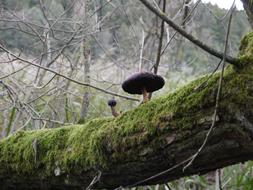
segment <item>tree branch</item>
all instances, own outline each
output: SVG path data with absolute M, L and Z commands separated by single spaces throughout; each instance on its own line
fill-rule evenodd
M 167 15 L 153 6 L 146 0 L 138 0 L 141 2 L 151 11 L 163 20 L 169 25 L 183 36 L 196 45 L 205 51 L 211 54 L 212 55 L 217 57 L 221 59 L 223 58 L 223 53 L 214 49 L 215 48 L 210 47 L 206 44 L 196 38 L 190 34 L 186 32 L 183 28 L 179 26 L 166 16 Z M 238 60 L 235 58 L 230 56 L 226 56 L 226 61 L 231 64 L 235 66 L 238 66 Z
M 70 82 L 77 83 L 75 84 L 86 86 L 102 92 L 108 94 L 122 98 L 129 100 L 135 101 L 139 101 L 139 99 L 131 97 L 118 94 L 101 88 L 97 87 L 93 85 L 81 82 L 71 78 L 52 69 L 48 67 L 43 66 L 33 62 L 25 59 L 19 56 L 14 54 L 4 47 L 0 45 L 0 49 L 12 56 L 16 59 L 21 61 L 22 62 L 27 63 L 31 65 L 39 68 L 52 73 L 56 75 L 66 79 L 70 81 Z
M 242 70 L 236 71 L 228 67 L 224 74 L 224 88 L 221 94 L 216 124 L 213 132 L 209 137 L 205 146 L 193 163 L 183 172 L 183 167 L 201 145 L 212 122 L 213 110 L 215 106 L 215 99 L 218 87 L 219 74 L 215 74 L 208 82 L 207 86 L 196 91 L 194 89 L 207 79 L 206 77 L 200 78 L 174 93 L 141 105 L 135 109 L 122 114 L 116 118 L 94 119 L 82 125 L 32 131 L 20 131 L 13 135 L 0 141 L 0 181 L 2 190 L 13 189 L 17 190 L 22 189 L 57 189 L 61 190 L 82 189 L 88 187 L 91 183 L 93 188 L 100 189 L 113 189 L 121 186 L 126 187 L 163 183 L 185 176 L 196 174 L 203 174 L 212 170 L 233 164 L 253 159 L 253 105 L 252 100 L 253 84 L 253 64 L 247 64 Z M 36 163 L 33 145 L 36 138 Z M 95 178 L 100 180 L 92 183 Z

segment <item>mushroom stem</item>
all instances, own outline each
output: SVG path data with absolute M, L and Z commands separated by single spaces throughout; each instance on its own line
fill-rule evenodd
M 149 95 L 146 89 L 147 88 L 143 88 L 142 90 L 143 98 L 143 102 L 145 102 L 149 101 Z
M 111 106 L 111 111 L 113 116 L 116 117 L 119 115 L 117 112 L 115 108 L 115 106 Z

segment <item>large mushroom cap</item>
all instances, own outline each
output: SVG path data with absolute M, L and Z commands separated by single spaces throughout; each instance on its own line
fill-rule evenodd
M 112 107 L 116 106 L 117 103 L 116 100 L 112 99 L 108 101 L 108 106 Z
M 154 73 L 148 72 L 139 72 L 132 75 L 127 79 L 123 82 L 122 87 L 124 91 L 129 93 L 132 94 L 142 94 L 144 88 L 145 88 L 147 92 L 153 92 L 160 89 L 164 86 L 165 82 L 163 78 L 161 76 L 153 74 Z

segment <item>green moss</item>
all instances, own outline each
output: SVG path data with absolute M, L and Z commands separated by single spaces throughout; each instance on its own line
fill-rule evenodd
M 141 151 L 139 147 L 143 148 L 156 134 L 178 127 L 186 128 L 192 125 L 193 120 L 197 120 L 193 116 L 198 110 L 206 104 L 208 98 L 206 95 L 213 92 L 218 79 L 216 75 L 208 81 L 207 86 L 202 89 L 193 91 L 195 87 L 203 83 L 206 79 L 206 77 L 197 80 L 173 93 L 141 105 L 135 109 L 127 112 L 114 119 L 98 119 L 92 120 L 82 125 L 69 126 L 53 129 L 46 129 L 35 131 L 19 132 L 1 141 L 0 146 L 0 172 L 10 171 L 31 174 L 31 173 L 41 171 L 41 175 L 45 177 L 54 174 L 54 168 L 60 167 L 61 171 L 67 173 L 73 170 L 76 172 L 93 167 L 106 167 L 107 160 L 112 158 L 112 164 L 114 159 L 124 158 L 129 154 L 128 150 L 132 147 L 136 147 L 136 154 Z M 170 118 L 175 117 L 171 126 L 163 125 L 163 118 L 172 119 Z M 35 153 L 34 144 L 36 140 L 36 144 L 37 154 Z M 159 141 L 153 143 L 153 146 L 157 146 Z
M 94 162 L 96 151 L 92 145 L 93 141 L 93 133 L 98 131 L 100 127 L 102 127 L 104 123 L 108 122 L 108 119 L 101 119 L 99 120 L 94 120 L 89 122 L 84 125 L 69 126 L 53 129 L 46 129 L 35 131 L 26 131 L 28 132 L 21 131 L 1 141 L 0 146 L 0 172 L 14 171 L 17 172 L 26 173 L 30 175 L 34 172 L 40 170 L 44 172 L 40 174 L 44 176 L 53 175 L 55 167 L 60 166 L 62 172 L 67 172 L 73 168 L 80 170 L 82 167 L 89 168 Z M 37 155 L 36 155 L 34 146 L 37 150 Z
M 253 63 L 253 32 L 248 33 L 242 40 L 241 43 L 239 50 L 240 50 L 239 53 L 238 59 L 239 65 L 242 65 L 239 67 L 243 68 L 245 65 L 246 64 Z
M 153 137 L 173 129 L 180 128 L 184 129 L 190 127 L 206 114 L 199 111 L 204 108 L 213 107 L 219 74 L 217 74 L 207 81 L 206 86 L 199 87 L 206 81 L 207 77 L 203 77 L 193 82 L 173 93 L 163 97 L 158 98 L 147 103 L 139 105 L 136 109 L 124 113 L 117 118 L 92 120 L 82 125 L 69 126 L 53 129 L 46 129 L 35 131 L 19 132 L 1 141 L 0 146 L 0 172 L 10 171 L 24 173 L 30 173 L 41 171 L 41 175 L 44 177 L 54 174 L 55 168 L 59 167 L 63 173 L 67 173 L 72 171 L 79 172 L 86 170 L 92 167 L 106 167 L 109 159 L 111 164 L 115 160 L 128 157 L 134 158 L 131 147 L 135 147 L 136 155 L 138 155 L 148 143 L 150 150 L 154 149 L 162 143 L 159 139 L 151 143 Z M 236 79 L 233 75 L 233 71 L 228 69 L 224 79 L 230 81 L 231 76 Z M 228 83 L 227 89 L 234 89 L 233 85 L 238 84 L 232 80 L 231 84 Z M 36 140 L 37 154 L 35 163 L 35 151 L 33 145 Z
M 11 136 L 0 141 L 0 173 L 9 172 L 32 175 L 35 172 L 43 177 L 47 177 L 53 175 L 56 168 L 60 168 L 62 174 L 72 172 L 78 173 L 91 168 L 106 168 L 111 164 L 129 159 L 133 160 L 140 155 L 150 153 L 165 145 L 164 138 L 158 138 L 172 131 L 183 131 L 176 136 L 176 140 L 183 138 L 185 134 L 189 133 L 192 127 L 199 127 L 199 123 L 203 122 L 203 116 L 211 117 L 213 112 L 219 77 L 219 72 L 210 78 L 206 76 L 200 78 L 172 93 L 140 105 L 136 108 L 122 114 L 116 118 L 110 118 L 96 119 L 88 121 L 82 125 L 68 126 L 52 129 L 46 129 L 35 131 L 21 131 Z M 248 89 L 253 85 L 253 64 L 244 63 L 247 59 L 242 60 L 244 67 L 240 71 L 236 71 L 230 66 L 226 68 L 220 105 L 222 110 L 230 106 L 236 107 L 239 104 L 245 104 L 253 98 Z M 245 43 L 253 47 L 252 40 L 253 36 L 251 33 L 247 39 L 243 41 L 244 45 L 241 46 L 241 57 L 245 51 L 245 56 L 251 57 L 252 51 Z
M 253 32 L 248 33 L 246 36 L 245 35 L 241 42 L 240 49 L 239 47 L 240 53 L 238 54 L 247 56 L 252 57 L 253 55 Z

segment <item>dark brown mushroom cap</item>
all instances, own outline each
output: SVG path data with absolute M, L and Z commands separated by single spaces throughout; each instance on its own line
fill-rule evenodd
M 112 99 L 108 101 L 108 106 L 112 107 L 116 106 L 117 103 L 116 100 Z
M 153 74 L 154 73 L 148 72 L 139 72 L 132 75 L 127 79 L 123 82 L 122 87 L 124 91 L 129 93 L 132 94 L 142 94 L 143 92 L 143 88 L 145 88 L 147 92 L 153 92 L 160 89 L 164 86 L 165 82 L 163 78 L 161 76 Z

